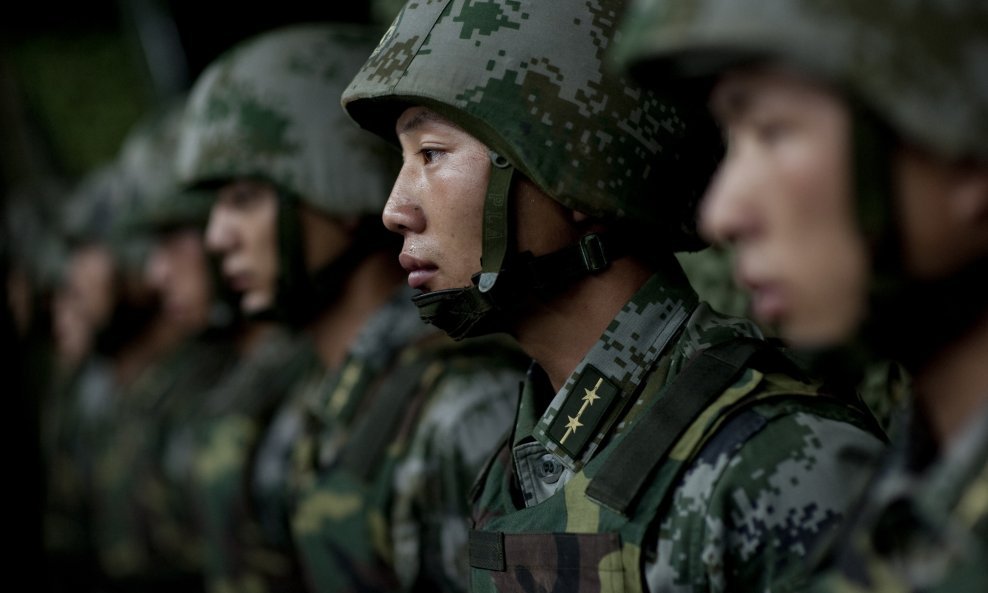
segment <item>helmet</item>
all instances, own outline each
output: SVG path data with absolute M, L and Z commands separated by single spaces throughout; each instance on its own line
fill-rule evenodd
M 762 58 L 773 58 L 800 65 L 845 88 L 900 135 L 947 157 L 988 157 L 988 58 L 988 4 L 978 0 L 919 2 L 912 0 L 877 0 L 863 3 L 848 0 L 635 0 L 623 22 L 624 42 L 616 48 L 615 59 L 642 81 L 664 71 L 677 77 L 708 75 L 734 62 Z
M 401 112 L 410 105 L 423 105 L 452 120 L 490 148 L 493 167 L 485 201 L 482 272 L 474 277 L 474 287 L 439 291 L 415 297 L 421 316 L 456 339 L 504 330 L 507 318 L 526 292 L 544 296 L 553 294 L 580 277 L 605 270 L 611 259 L 624 255 L 633 232 L 604 238 L 591 234 L 572 247 L 539 257 L 506 253 L 512 229 L 506 212 L 513 171 L 518 170 L 546 194 L 563 205 L 603 221 L 653 229 L 671 250 L 697 248 L 694 205 L 716 161 L 720 146 L 705 118 L 630 84 L 607 67 L 606 58 L 624 2 L 617 0 L 546 2 L 505 0 L 480 4 L 463 0 L 407 3 L 344 94 L 341 103 L 359 125 L 396 143 L 394 125 Z M 575 262 L 575 266 L 559 266 L 562 260 Z
M 14 188 L 7 197 L 4 212 L 5 247 L 12 268 L 21 269 L 38 291 L 50 290 L 58 284 L 66 258 L 64 241 L 59 230 L 58 202 L 65 197 L 66 191 L 61 182 L 54 179 L 45 179 Z
M 179 128 L 184 106 L 184 100 L 177 100 L 147 115 L 132 128 L 124 139 L 118 157 L 126 193 L 124 210 L 117 225 L 120 233 L 143 233 L 156 232 L 182 226 L 204 226 L 209 216 L 210 202 L 201 190 L 183 190 L 177 177 L 175 162 Z
M 101 164 L 85 175 L 70 192 L 62 207 L 60 231 L 68 249 L 87 244 L 100 244 L 109 249 L 115 259 L 126 273 L 140 274 L 150 246 L 150 237 L 145 233 L 121 233 L 121 222 L 124 212 L 128 210 L 128 184 L 119 160 L 111 160 Z
M 338 107 L 340 93 L 373 48 L 380 31 L 356 25 L 305 24 L 283 27 L 249 39 L 225 52 L 204 71 L 191 91 L 179 147 L 178 166 L 182 183 L 199 186 L 220 184 L 237 177 L 251 177 L 271 182 L 281 191 L 304 201 L 322 212 L 339 217 L 379 216 L 389 192 L 395 160 L 394 152 L 357 128 Z
M 571 208 L 603 220 L 628 219 L 656 224 L 668 221 L 670 208 L 684 214 L 676 205 L 696 182 L 688 173 L 695 165 L 686 145 L 694 131 L 687 110 L 634 86 L 608 69 L 605 59 L 623 3 L 615 0 L 549 2 L 525 1 L 473 2 L 454 0 L 445 2 L 411 2 L 400 12 L 377 48 L 343 94 L 342 104 L 360 125 L 394 142 L 394 123 L 403 108 L 411 104 L 427 106 L 457 123 L 506 159 L 549 196 Z M 705 182 L 710 168 L 700 167 Z M 692 233 L 691 223 L 683 232 Z M 692 211 L 684 216 L 692 222 Z

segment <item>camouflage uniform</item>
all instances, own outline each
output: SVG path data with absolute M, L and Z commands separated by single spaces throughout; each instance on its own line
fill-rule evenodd
M 890 0 L 868 3 L 830 1 L 767 2 L 640 0 L 626 18 L 625 43 L 616 58 L 636 77 L 657 84 L 694 85 L 740 63 L 780 60 L 840 89 L 854 117 L 855 196 L 862 230 L 876 245 L 874 298 L 887 298 L 872 306 L 869 322 L 855 340 L 868 342 L 878 336 L 912 346 L 940 338 L 928 329 L 958 320 L 969 327 L 972 313 L 984 315 L 983 292 L 972 298 L 968 293 L 981 281 L 968 274 L 967 290 L 954 281 L 955 290 L 922 292 L 923 304 L 914 300 L 918 293 L 905 272 L 888 258 L 902 257 L 896 249 L 881 251 L 896 223 L 890 165 L 897 143 L 915 144 L 941 157 L 984 163 L 988 155 L 984 140 L 988 118 L 988 73 L 984 56 L 988 41 L 988 9 L 982 2 L 917 2 Z M 988 412 L 974 413 L 965 429 L 947 446 L 936 444 L 921 408 L 907 409 L 908 421 L 897 426 L 892 448 L 846 524 L 817 560 L 812 591 L 985 591 L 988 585 Z M 873 336 L 875 316 L 885 316 L 888 296 L 908 304 L 895 323 L 902 329 Z M 896 358 L 886 343 L 876 351 Z M 882 294 L 882 282 L 898 291 Z M 986 264 L 982 255 L 980 278 Z
M 338 369 L 318 369 L 300 384 L 260 435 L 249 478 L 254 530 L 280 563 L 300 561 L 311 589 L 338 591 L 413 587 L 466 589 L 461 569 L 432 574 L 431 567 L 444 568 L 441 557 L 463 557 L 466 526 L 466 492 L 481 463 L 508 427 L 523 364 L 514 350 L 490 341 L 482 348 L 462 347 L 419 321 L 406 290 L 396 290 L 391 300 L 370 316 Z M 279 192 L 279 273 L 282 277 L 275 312 L 284 313 L 293 284 L 305 284 L 304 272 L 291 262 L 289 239 L 301 242 L 300 228 L 290 228 L 292 213 L 300 201 L 332 218 L 364 218 L 378 232 L 383 232 L 379 219 L 395 159 L 388 148 L 331 108 L 380 35 L 352 26 L 309 24 L 270 31 L 231 50 L 206 71 L 193 89 L 181 163 L 189 183 L 217 185 L 236 178 L 258 178 L 271 182 Z M 228 568 L 224 590 L 262 585 L 243 573 L 234 578 Z M 368 253 L 366 244 L 356 244 L 339 259 L 352 266 Z M 401 551 L 392 549 L 391 514 L 400 533 Z M 444 475 L 443 487 L 434 493 L 431 476 Z M 328 292 L 324 301 L 312 303 L 327 310 L 334 305 Z M 288 539 L 286 519 L 291 514 L 293 540 Z M 470 429 L 472 440 L 452 437 Z M 336 275 L 345 277 L 350 268 L 339 268 Z M 228 452 L 233 441 L 216 447 Z M 253 564 L 245 551 L 243 564 Z M 406 477 L 397 484 L 396 472 Z
M 193 424 L 201 410 L 204 394 L 225 372 L 235 357 L 227 326 L 231 319 L 227 305 L 216 299 L 210 326 L 196 329 L 149 365 L 131 384 L 115 384 L 112 427 L 101 450 L 96 472 L 96 536 L 101 562 L 112 587 L 135 589 L 183 587 L 201 589 L 201 559 L 196 526 L 188 490 L 194 454 Z M 171 167 L 183 103 L 177 102 L 139 122 L 124 141 L 119 157 L 125 195 L 113 228 L 119 237 L 144 236 L 153 241 L 177 228 L 201 229 L 207 212 L 200 197 L 181 193 Z
M 624 307 L 556 394 L 537 364 L 528 373 L 513 432 L 477 482 L 469 555 L 472 591 L 611 590 L 790 590 L 801 584 L 799 571 L 814 543 L 833 528 L 866 475 L 857 461 L 880 450 L 883 436 L 859 401 L 828 394 L 821 384 L 803 379 L 780 352 L 766 346 L 753 323 L 717 314 L 697 299 L 670 252 L 695 246 L 691 201 L 709 173 L 703 126 L 686 111 L 617 79 L 602 67 L 622 5 L 618 2 L 452 2 L 409 2 L 342 98 L 347 111 L 363 126 L 393 141 L 396 116 L 410 105 L 423 105 L 458 124 L 492 149 L 492 181 L 500 168 L 517 169 L 549 196 L 567 206 L 641 234 L 640 253 L 666 252 L 669 259 L 656 262 L 654 275 Z M 474 278 L 474 300 L 503 315 L 512 311 L 489 286 L 490 275 L 506 275 L 517 262 L 506 256 L 503 268 L 484 266 Z M 743 360 L 713 386 L 704 384 L 708 360 L 730 359 L 741 344 L 763 353 Z M 606 265 L 613 239 L 600 238 L 601 252 L 585 237 L 576 248 L 589 274 Z M 479 336 L 497 325 L 482 313 L 470 323 L 448 325 L 457 337 Z M 505 198 L 491 181 L 484 217 Z M 680 422 L 674 421 L 685 398 L 702 404 Z M 424 318 L 446 325 L 443 309 L 422 308 Z M 484 258 L 489 258 L 488 225 L 485 229 Z
M 314 591 L 400 590 L 467 590 L 464 569 L 468 510 L 467 493 L 487 456 L 494 450 L 510 424 L 524 360 L 514 348 L 493 339 L 474 344 L 457 344 L 419 320 L 410 299 L 412 291 L 406 288 L 370 319 L 312 413 L 308 455 L 301 456 L 303 481 L 292 527 Z
M 94 530 L 95 482 L 98 456 L 113 429 L 115 380 L 110 355 L 95 348 L 97 336 L 105 327 L 90 324 L 87 351 L 75 368 L 56 369 L 51 404 L 43 412 L 43 435 L 47 443 L 45 451 L 47 497 L 45 502 L 44 533 L 46 560 L 53 572 L 50 585 L 55 588 L 64 587 L 66 582 L 82 588 L 94 588 L 99 573 Z M 68 195 L 59 218 L 59 231 L 68 253 L 95 245 L 107 247 L 116 261 L 116 266 L 126 265 L 126 246 L 112 238 L 113 214 L 120 212 L 122 171 L 115 163 L 109 162 L 89 172 Z
M 291 448 L 299 433 L 302 404 L 312 377 L 321 378 L 323 370 L 309 342 L 276 326 L 262 329 L 262 333 L 222 381 L 205 396 L 206 402 L 200 421 L 196 423 L 197 450 L 191 489 L 203 541 L 203 557 L 207 591 L 214 593 L 233 591 L 291 591 L 300 589 L 299 571 L 290 553 L 290 537 L 287 531 L 289 491 L 286 476 L 292 461 Z

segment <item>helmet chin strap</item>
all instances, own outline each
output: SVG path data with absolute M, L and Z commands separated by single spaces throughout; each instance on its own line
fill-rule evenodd
M 279 191 L 277 228 L 278 262 L 277 284 L 273 303 L 267 308 L 249 315 L 251 319 L 275 321 L 289 326 L 294 329 L 301 329 L 338 299 L 346 282 L 355 268 L 375 247 L 373 233 L 362 224 L 358 227 L 352 242 L 341 255 L 314 271 L 309 270 L 306 261 L 303 233 L 298 211 L 298 200 Z
M 531 252 L 509 255 L 509 247 L 512 243 L 509 195 L 515 178 L 515 169 L 506 158 L 490 150 L 492 168 L 484 203 L 481 271 L 472 277 L 473 286 L 429 292 L 412 297 L 413 303 L 418 307 L 422 320 L 443 329 L 454 340 L 508 331 L 510 316 L 532 295 L 545 299 L 554 295 L 580 278 L 603 271 L 613 260 L 626 254 L 628 246 L 618 237 L 605 233 L 589 234 L 575 244 L 546 255 L 534 256 Z

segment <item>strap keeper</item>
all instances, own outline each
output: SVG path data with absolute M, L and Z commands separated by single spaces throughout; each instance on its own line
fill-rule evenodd
M 580 252 L 585 268 L 592 273 L 596 273 L 603 270 L 609 266 L 611 262 L 607 255 L 603 242 L 598 234 L 590 234 L 581 238 L 579 242 Z

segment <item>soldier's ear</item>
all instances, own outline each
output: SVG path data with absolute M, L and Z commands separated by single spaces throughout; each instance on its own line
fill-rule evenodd
M 581 223 L 587 221 L 590 217 L 586 214 L 576 210 L 571 209 L 570 212 L 571 220 L 575 223 Z
M 988 226 L 988 165 L 983 164 L 977 166 L 963 165 L 959 166 L 950 201 L 955 215 L 965 225 L 974 225 L 984 232 Z

